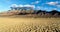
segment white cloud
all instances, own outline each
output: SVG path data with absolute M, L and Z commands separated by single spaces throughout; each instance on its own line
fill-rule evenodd
M 18 5 L 18 7 L 23 7 L 25 5 Z
M 30 7 L 35 8 L 35 5 L 31 5 L 27 4 L 28 5 L 24 5 L 24 7 Z
M 49 2 L 45 4 L 53 5 L 59 8 L 60 8 L 60 3 L 59 5 L 60 2 L 58 1 L 54 2 Z
M 36 7 L 38 11 L 39 10 L 42 8 L 39 6 Z
M 30 7 L 35 8 L 35 5 L 28 5 L 30 4 L 22 5 L 13 4 L 9 7 Z
M 56 6 L 60 8 L 60 5 L 56 5 Z
M 13 4 L 9 7 L 18 7 L 18 5 L 17 4 Z
M 40 2 L 38 1 L 34 2 L 37 4 Z
M 32 2 L 31 4 L 37 4 L 41 1 L 34 1 L 36 2 Z
M 57 5 L 58 4 L 57 0 L 56 2 L 49 2 L 45 4 L 53 5 Z

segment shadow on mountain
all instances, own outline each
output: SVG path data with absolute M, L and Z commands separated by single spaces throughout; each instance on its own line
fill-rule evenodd
M 10 11 L 10 10 L 7 12 L 0 13 L 0 17 L 2 15 L 6 16 L 4 15 L 21 15 L 19 16 L 24 15 L 31 17 L 29 16 L 34 17 L 50 17 L 48 18 L 55 17 L 60 17 L 60 12 L 56 10 L 53 10 L 49 12 L 44 10 L 35 10 L 25 11 L 27 10 L 20 11 L 16 10 L 14 11 Z

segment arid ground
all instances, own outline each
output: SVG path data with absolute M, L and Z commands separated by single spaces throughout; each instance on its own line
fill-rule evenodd
M 60 32 L 60 18 L 16 18 L 4 17 L 0 17 L 0 32 Z

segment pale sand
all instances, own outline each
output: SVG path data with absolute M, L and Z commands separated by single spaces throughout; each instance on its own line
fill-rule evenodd
M 46 25 L 50 25 L 51 23 L 60 23 L 60 18 L 10 18 L 10 17 L 0 17 L 0 31 L 2 31 L 3 30 L 3 32 L 5 32 L 8 31 L 8 29 L 15 27 L 16 28 L 15 30 L 21 28 L 23 29 L 22 26 L 26 27 L 24 25 L 32 25 L 33 26 L 34 25 L 37 26 L 37 25 L 43 25 L 46 26 Z M 17 28 L 15 26 L 21 26 L 21 27 Z M 20 32 L 20 29 L 19 32 Z M 32 25 L 32 24 L 34 24 Z M 14 29 L 13 29 L 14 30 Z M 11 32 L 11 31 L 10 31 Z M 16 32 L 16 31 L 15 32 Z

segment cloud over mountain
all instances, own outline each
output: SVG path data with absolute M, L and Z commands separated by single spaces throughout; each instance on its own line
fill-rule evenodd
M 35 8 L 35 5 L 28 5 L 30 4 L 23 5 L 19 4 L 21 5 L 13 4 L 9 7 L 30 7 Z

